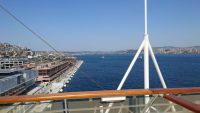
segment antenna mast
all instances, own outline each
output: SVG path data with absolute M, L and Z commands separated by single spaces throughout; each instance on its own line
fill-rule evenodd
M 147 20 L 147 0 L 144 0 L 144 43 L 145 41 L 144 48 L 144 89 L 149 89 L 149 44 L 148 31 L 146 30 L 148 30 L 147 26 L 148 28 L 147 23 L 148 25 Z M 145 100 L 145 104 L 147 104 L 149 100 L 149 97 L 146 97 Z
M 136 61 L 140 54 L 143 49 L 144 49 L 144 89 L 149 89 L 149 53 L 151 57 L 154 64 L 155 68 L 157 72 L 157 74 L 163 87 L 163 88 L 167 88 L 167 87 L 164 80 L 158 64 L 154 54 L 153 51 L 153 50 L 149 41 L 148 31 L 147 27 L 148 29 L 147 8 L 147 0 L 144 0 L 144 39 L 141 44 L 135 55 L 132 60 L 129 66 L 120 83 L 117 89 L 117 90 L 121 90 L 121 89 L 127 78 Z M 149 95 L 145 95 L 145 103 L 146 105 L 149 101 L 150 100 Z M 114 103 L 110 103 L 108 107 L 112 107 Z M 105 113 L 109 113 L 110 109 L 108 108 L 105 112 Z

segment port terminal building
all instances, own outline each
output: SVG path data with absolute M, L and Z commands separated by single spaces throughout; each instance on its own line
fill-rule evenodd
M 18 67 L 24 64 L 28 63 L 28 58 L 0 58 L 0 69 L 8 69 Z
M 34 69 L 30 68 L 26 68 L 18 69 L 12 68 L 14 69 L 0 69 L 0 95 L 2 96 L 13 95 L 17 95 L 22 94 L 35 85 L 35 80 L 38 75 L 38 71 Z
M 75 62 L 71 61 L 53 61 L 55 62 L 51 62 L 43 64 L 39 66 L 37 66 L 38 73 L 37 82 L 50 82 L 54 80 L 54 79 L 58 77 L 68 69 L 72 66 L 73 66 Z

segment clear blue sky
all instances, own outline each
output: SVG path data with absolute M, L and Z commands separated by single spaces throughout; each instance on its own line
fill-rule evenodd
M 12 12 L 35 31 L 45 38 L 50 43 L 59 50 L 72 51 L 91 50 L 89 51 L 102 50 L 107 51 L 114 50 L 133 49 L 138 48 L 143 38 L 143 0 L 1 0 L 0 3 Z M 191 46 L 200 45 L 200 0 L 148 0 L 149 18 L 149 28 L 150 40 L 153 46 Z M 0 9 L 0 42 L 7 42 L 9 43 L 23 45 L 35 50 L 49 50 L 49 48 L 4 12 Z

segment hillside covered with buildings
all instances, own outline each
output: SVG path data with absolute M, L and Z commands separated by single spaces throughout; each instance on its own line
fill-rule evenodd
M 0 96 L 12 95 L 27 94 L 47 93 L 51 93 L 52 89 L 50 88 L 55 86 L 51 85 L 47 88 L 46 87 L 47 86 L 51 83 L 56 81 L 60 82 L 61 81 L 57 79 L 62 77 L 63 76 L 67 76 L 64 73 L 73 67 L 78 62 L 72 57 L 64 56 L 63 54 L 55 52 L 41 51 L 34 51 L 28 48 L 10 44 L 8 43 L 0 43 Z M 67 80 L 61 82 L 61 84 L 58 88 L 63 88 L 63 83 L 67 83 Z M 45 87 L 44 86 L 45 83 Z

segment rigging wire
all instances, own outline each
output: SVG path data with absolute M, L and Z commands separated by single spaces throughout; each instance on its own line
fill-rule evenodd
M 82 73 L 82 75 L 83 75 L 89 80 L 96 85 L 96 86 L 102 90 L 106 90 L 101 86 L 103 85 L 101 85 L 87 74 L 87 73 L 79 69 L 78 71 Z M 78 66 L 77 68 L 75 64 L 74 66 L 77 70 L 78 68 Z
M 99 88 L 102 90 L 106 90 L 101 86 L 103 85 L 101 85 L 96 81 L 88 75 L 87 74 L 83 74 L 85 72 L 81 71 L 80 72 L 84 75 L 85 75 L 85 77 L 93 83 Z
M 24 23 L 16 16 L 7 9 L 1 4 L 0 3 L 0 8 L 9 15 L 20 24 L 29 31 L 35 36 L 48 46 L 60 55 L 63 56 L 63 54 L 62 54 L 57 50 L 47 41 L 41 36 L 37 33 Z
M 35 36 L 48 46 L 60 55 L 63 56 L 65 56 L 61 53 L 47 41 L 41 36 L 28 26 L 24 23 L 16 16 L 7 9 L 1 4 L 0 3 L 0 8 L 9 15 L 20 24 Z M 86 75 L 84 76 L 98 87 L 103 90 L 105 89 L 100 85 L 99 84 L 98 82 L 97 82 L 89 76 L 88 75 L 88 74 L 81 70 L 79 71 L 84 75 Z M 77 70 L 79 68 L 74 65 L 74 66 Z

